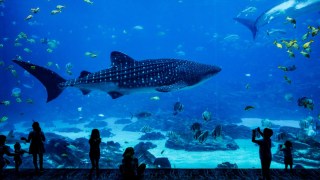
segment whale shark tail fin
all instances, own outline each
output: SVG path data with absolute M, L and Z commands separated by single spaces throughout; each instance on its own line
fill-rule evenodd
M 236 21 L 242 24 L 248 28 L 249 28 L 252 33 L 253 37 L 254 40 L 256 37 L 257 32 L 256 21 L 250 20 L 251 19 L 239 18 L 232 18 Z
M 66 81 L 66 80 L 56 73 L 50 70 L 43 67 L 26 62 L 18 60 L 13 60 L 13 62 L 17 64 L 23 68 L 38 79 L 45 87 L 47 91 L 47 102 L 48 102 L 54 99 L 59 96 L 62 92 L 64 88 L 60 87 L 59 88 L 59 84 Z

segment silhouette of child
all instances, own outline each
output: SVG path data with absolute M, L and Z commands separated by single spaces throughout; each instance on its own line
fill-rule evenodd
M 98 129 L 93 129 L 91 133 L 90 140 L 89 138 L 90 149 L 89 156 L 91 161 L 92 167 L 90 172 L 91 174 L 93 170 L 96 169 L 96 173 L 98 174 L 99 172 L 99 168 L 100 150 L 100 144 L 101 142 L 100 133 Z
M 19 170 L 20 165 L 22 164 L 22 160 L 21 156 L 26 152 L 28 151 L 26 151 L 21 149 L 21 147 L 20 143 L 16 142 L 14 146 L 14 150 L 15 154 L 14 158 L 15 164 L 15 169 L 17 173 Z
M 289 141 L 287 140 L 284 144 L 284 148 L 283 145 L 280 145 L 280 151 L 283 151 L 284 157 L 285 170 L 287 171 L 288 165 L 290 165 L 290 171 L 292 171 L 293 162 L 292 151 L 292 145 L 291 141 Z
M 263 134 L 261 131 L 259 127 L 256 129 L 252 130 L 252 142 L 253 142 L 259 145 L 259 153 L 261 164 L 262 169 L 262 173 L 263 179 L 271 179 L 270 174 L 270 167 L 272 158 L 271 149 L 271 139 L 270 139 L 273 134 L 273 133 L 272 129 L 266 128 L 263 130 Z M 257 131 L 263 138 L 262 140 L 255 140 Z
M 44 144 L 45 138 L 44 134 L 41 130 L 40 125 L 38 122 L 33 122 L 32 126 L 33 130 L 33 131 L 30 132 L 27 140 L 25 137 L 21 137 L 21 140 L 24 140 L 29 143 L 30 141 L 29 153 L 33 155 L 33 162 L 35 169 L 36 172 L 38 172 L 37 156 L 39 156 L 39 160 L 40 170 L 42 173 L 43 169 L 43 155 L 45 152 Z
M 6 136 L 2 135 L 0 135 L 0 175 L 2 175 L 2 171 L 4 167 L 5 168 L 8 163 L 9 165 L 10 161 L 8 159 L 4 158 L 4 154 L 8 155 L 9 156 L 14 156 L 15 154 L 16 153 L 12 153 L 9 151 L 10 147 L 6 145 L 5 144 L 6 140 Z
M 138 179 L 142 177 L 144 173 L 145 167 L 146 169 L 146 165 L 147 164 L 143 163 L 139 166 L 138 161 L 138 159 L 134 157 L 134 148 L 130 147 L 128 147 L 123 154 L 122 164 L 121 164 L 119 168 L 121 173 L 123 177 L 123 179 Z

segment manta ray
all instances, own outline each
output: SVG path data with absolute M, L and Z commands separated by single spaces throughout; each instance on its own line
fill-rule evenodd
M 221 71 L 221 68 L 213 65 L 208 65 L 186 60 L 172 59 L 150 59 L 138 61 L 121 52 L 113 51 L 110 56 L 111 62 L 111 67 L 94 73 L 86 71 L 82 71 L 79 77 L 74 79 L 66 80 L 56 73 L 48 69 L 31 63 L 18 60 L 13 60 L 13 62 L 19 65 L 35 77 L 45 86 L 47 93 L 47 102 L 51 101 L 59 96 L 66 87 L 75 87 L 80 89 L 85 96 L 93 90 L 100 90 L 106 92 L 114 99 L 118 98 L 124 95 L 137 93 L 156 92 L 169 92 L 178 90 L 189 87 L 192 87 L 206 80 Z
M 288 16 L 296 17 L 300 15 L 306 14 L 314 12 L 319 12 L 320 10 L 320 0 L 288 0 L 275 6 L 269 9 L 264 12 L 254 20 L 242 18 L 234 18 L 234 20 L 242 24 L 248 28 L 252 33 L 254 40 L 256 37 L 257 33 L 260 28 L 270 23 L 276 19 L 283 18 L 285 21 L 285 17 Z

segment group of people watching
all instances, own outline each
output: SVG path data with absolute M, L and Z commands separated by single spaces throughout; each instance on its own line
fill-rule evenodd
M 10 147 L 5 144 L 6 140 L 6 136 L 0 134 L 0 174 L 6 165 L 10 163 L 9 159 L 4 158 L 4 155 L 10 156 L 14 156 L 15 166 L 16 172 L 19 172 L 19 168 L 22 163 L 22 154 L 27 153 L 32 154 L 33 158 L 33 162 L 36 173 L 43 172 L 43 155 L 45 151 L 44 143 L 46 139 L 44 134 L 40 127 L 40 124 L 37 122 L 33 122 L 32 126 L 33 130 L 29 133 L 28 138 L 22 137 L 20 139 L 30 144 L 29 151 L 22 150 L 20 143 L 17 142 L 14 146 L 14 152 L 10 152 Z M 138 159 L 134 157 L 134 150 L 132 147 L 128 147 L 125 151 L 123 155 L 122 165 L 120 165 L 120 171 L 123 175 L 124 179 L 135 177 L 141 177 L 143 174 L 146 167 L 144 163 L 139 166 Z M 89 155 L 92 167 L 90 171 L 90 175 L 95 169 L 97 174 L 99 174 L 100 146 L 101 140 L 100 133 L 98 129 L 93 129 L 90 136 L 89 142 L 90 148 Z M 39 158 L 39 168 L 38 165 L 38 156 Z
M 46 139 L 44 134 L 42 131 L 38 122 L 33 122 L 32 126 L 33 130 L 29 133 L 28 138 L 22 137 L 20 138 L 30 144 L 29 151 L 22 150 L 21 145 L 17 142 L 14 146 L 14 152 L 10 152 L 9 146 L 5 145 L 6 140 L 6 136 L 0 134 L 0 174 L 5 166 L 11 162 L 2 156 L 5 154 L 9 156 L 14 156 L 15 165 L 15 169 L 18 173 L 19 168 L 22 163 L 21 156 L 25 153 L 32 154 L 34 167 L 36 172 L 43 172 L 43 155 L 45 151 L 44 143 Z M 259 145 L 259 153 L 261 164 L 262 173 L 263 179 L 270 179 L 270 167 L 272 159 L 271 146 L 271 136 L 273 135 L 273 131 L 269 128 L 265 128 L 262 133 L 259 127 L 256 129 L 252 130 L 252 142 L 253 142 Z M 136 177 L 138 178 L 142 176 L 146 167 L 146 164 L 139 165 L 138 159 L 134 157 L 134 149 L 131 147 L 127 147 L 123 155 L 122 163 L 119 168 L 121 173 L 125 179 Z M 100 133 L 98 129 L 93 129 L 90 136 L 89 142 L 90 146 L 90 150 L 89 155 L 92 166 L 90 173 L 91 174 L 95 169 L 97 174 L 99 174 L 100 146 L 101 140 Z M 284 157 L 285 169 L 286 171 L 289 165 L 291 171 L 292 169 L 293 160 L 291 150 L 292 152 L 292 144 L 290 141 L 286 141 L 284 145 L 280 145 L 279 149 L 284 152 Z M 256 138 L 258 133 L 264 138 L 257 140 Z M 38 156 L 39 158 L 39 168 L 38 165 Z
M 267 179 L 267 180 L 271 179 L 270 172 L 270 167 L 272 159 L 272 155 L 271 150 L 272 145 L 271 141 L 271 137 L 273 133 L 272 129 L 268 128 L 265 128 L 262 133 L 259 127 L 257 129 L 253 129 L 252 132 L 252 142 L 258 144 L 259 146 L 259 154 L 261 165 L 263 179 Z M 279 146 L 279 150 L 284 152 L 284 157 L 285 168 L 286 172 L 289 164 L 290 167 L 290 171 L 292 171 L 293 159 L 291 151 L 292 151 L 292 144 L 291 142 L 287 140 L 284 144 Z M 258 133 L 260 133 L 258 134 L 264 138 L 257 140 L 256 141 L 257 134 Z

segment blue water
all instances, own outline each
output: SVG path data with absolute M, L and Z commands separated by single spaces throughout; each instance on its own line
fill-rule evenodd
M 130 117 L 132 113 L 147 111 L 155 113 L 159 111 L 172 112 L 174 103 L 180 100 L 184 105 L 185 121 L 201 120 L 201 113 L 206 110 L 211 111 L 215 117 L 226 122 L 239 122 L 242 117 L 254 117 L 274 119 L 287 119 L 300 120 L 310 115 L 317 119 L 320 107 L 319 79 L 320 43 L 319 35 L 313 38 L 312 51 L 308 60 L 296 51 L 296 58 L 289 58 L 285 48 L 279 49 L 273 44 L 274 40 L 289 39 L 296 39 L 301 42 L 301 36 L 308 31 L 308 26 L 319 26 L 320 11 L 295 17 L 297 22 L 296 30 L 283 19 L 265 26 L 258 34 L 257 39 L 253 40 L 251 33 L 247 28 L 232 19 L 247 7 L 256 7 L 257 11 L 241 16 L 253 19 L 269 8 L 283 2 L 282 0 L 244 0 L 240 1 L 222 0 L 163 0 L 159 1 L 141 0 L 130 1 L 123 0 L 93 1 L 93 5 L 82 1 L 53 0 L 49 1 L 29 1 L 7 0 L 0 5 L 0 44 L 4 45 L 0 50 L 0 61 L 5 62 L 4 66 L 0 66 L 0 101 L 7 100 L 12 102 L 9 106 L 0 105 L 0 117 L 5 116 L 9 118 L 6 123 L 12 123 L 35 120 L 42 121 L 54 121 L 58 119 L 66 121 L 79 118 L 78 107 L 82 107 L 81 117 L 93 117 L 102 112 L 106 117 Z M 77 78 L 82 70 L 93 72 L 110 67 L 110 52 L 114 50 L 124 52 L 136 60 L 163 58 L 176 58 L 196 61 L 202 63 L 216 65 L 222 68 L 221 72 L 208 81 L 192 89 L 167 93 L 143 94 L 127 95 L 113 101 L 107 93 L 95 91 L 84 97 L 77 88 L 68 88 L 58 98 L 46 104 L 47 93 L 43 85 L 31 75 L 25 75 L 24 70 L 10 61 L 18 55 L 25 61 L 44 66 L 50 61 L 60 66 L 60 70 L 53 65 L 49 68 L 67 79 Z M 312 98 L 315 104 L 313 111 L 297 106 L 297 99 L 304 96 Z M 273 37 L 265 35 L 266 29 L 279 28 L 288 31 L 284 37 Z M 22 46 L 14 46 L 15 39 L 21 31 L 36 41 L 32 44 L 21 38 Z M 41 37 L 58 42 L 52 53 L 47 52 L 48 45 L 40 43 Z M 11 92 L 16 87 L 21 89 L 21 103 L 17 103 Z M 278 69 L 279 65 L 287 66 L 296 65 L 298 70 L 291 72 L 284 72 Z M 29 9 L 39 7 L 40 11 L 29 20 L 24 20 L 31 13 Z M 53 15 L 49 13 L 59 5 L 65 6 L 60 13 Z M 65 67 L 67 63 L 73 64 L 72 75 L 66 74 Z M 285 93 L 293 94 L 293 102 L 287 102 L 284 98 Z M 86 56 L 84 52 L 92 52 L 98 55 L 95 59 Z M 15 78 L 7 66 L 12 65 L 18 76 Z M 247 105 L 255 106 L 252 111 L 243 111 Z M 286 74 L 293 82 L 289 85 L 284 79 Z M 154 96 L 160 96 L 160 101 L 149 100 Z M 33 99 L 33 104 L 25 103 L 27 98 Z M 33 52 L 27 53 L 23 48 L 29 48 Z M 226 38 L 231 34 L 235 39 Z M 246 84 L 250 84 L 250 88 L 246 90 Z M 177 125 L 184 124 L 177 121 Z

